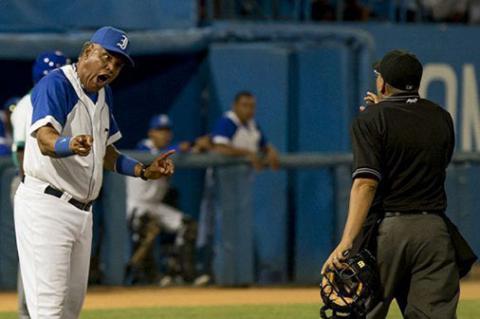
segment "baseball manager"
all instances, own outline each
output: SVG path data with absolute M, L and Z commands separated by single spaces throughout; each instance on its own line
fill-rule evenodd
M 148 167 L 118 152 L 112 144 L 120 139 L 121 135 L 112 113 L 112 94 L 109 84 L 116 79 L 125 64 L 133 66 L 133 61 L 129 55 L 129 42 L 126 33 L 113 27 L 103 27 L 96 31 L 89 42 L 85 43 L 76 64 L 64 66 L 48 74 L 34 88 L 31 95 L 33 111 L 29 133 L 26 140 L 24 164 L 25 177 L 15 196 L 15 226 L 21 271 L 29 313 L 32 319 L 78 318 L 81 310 L 86 291 L 92 238 L 92 203 L 98 196 L 102 183 L 103 169 L 114 171 L 120 174 L 148 179 L 155 179 L 173 174 L 173 163 L 167 158 L 172 152 L 160 155 Z

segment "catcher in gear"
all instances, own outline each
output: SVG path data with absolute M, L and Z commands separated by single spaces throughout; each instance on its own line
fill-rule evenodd
M 367 312 L 370 307 L 378 296 L 378 276 L 375 259 L 368 250 L 362 250 L 361 252 L 346 259 L 341 267 L 334 266 L 325 270 L 320 286 L 320 294 L 324 305 L 322 307 L 320 311 L 320 317 L 324 319 L 335 319 L 340 318 L 361 319 L 365 318 Z

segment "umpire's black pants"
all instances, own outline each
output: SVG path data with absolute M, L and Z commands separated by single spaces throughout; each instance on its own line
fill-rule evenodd
M 386 217 L 380 225 L 377 240 L 377 258 L 382 288 L 383 300 L 368 314 L 367 319 L 386 318 L 391 300 L 396 299 L 405 318 L 416 318 L 449 319 L 456 318 L 456 311 L 459 295 L 459 277 L 455 259 L 455 255 L 449 234 L 445 223 L 439 215 L 407 215 Z

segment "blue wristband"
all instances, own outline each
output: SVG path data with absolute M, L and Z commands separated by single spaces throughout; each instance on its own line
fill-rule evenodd
M 118 154 L 120 155 L 117 157 L 115 169 L 117 173 L 124 175 L 135 177 L 135 166 L 141 162 L 122 154 Z
M 67 157 L 73 155 L 74 155 L 74 153 L 70 148 L 70 143 L 71 137 L 69 136 L 60 136 L 55 143 L 54 150 L 55 150 L 55 154 L 59 157 Z

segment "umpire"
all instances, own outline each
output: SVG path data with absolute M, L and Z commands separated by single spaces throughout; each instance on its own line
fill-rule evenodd
M 449 113 L 434 103 L 419 97 L 418 92 L 423 70 L 422 65 L 414 54 L 395 50 L 386 54 L 381 61 L 375 64 L 377 94 L 368 92 L 365 100 L 369 107 L 356 118 L 351 129 L 354 158 L 353 177 L 348 216 L 342 239 L 325 264 L 323 270 L 333 266 L 342 267 L 341 262 L 349 252 L 357 250 L 358 246 L 367 247 L 376 252 L 381 284 L 379 303 L 369 313 L 367 318 L 386 318 L 391 300 L 396 299 L 405 318 L 421 318 L 450 319 L 455 317 L 459 294 L 459 274 L 455 258 L 455 253 L 444 213 L 447 206 L 447 201 L 444 185 L 447 167 L 452 157 L 455 139 L 452 119 Z

